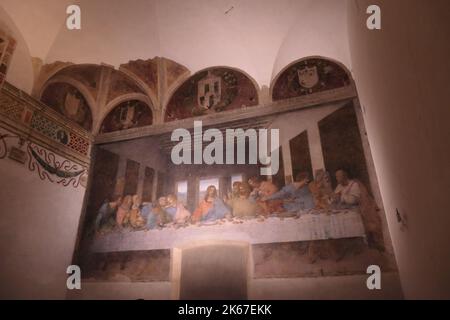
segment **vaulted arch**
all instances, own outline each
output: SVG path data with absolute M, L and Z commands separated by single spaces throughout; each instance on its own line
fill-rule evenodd
M 181 83 L 178 87 L 174 87 L 170 98 L 167 104 L 163 109 L 164 121 L 171 121 L 231 110 L 255 106 L 259 104 L 259 87 L 255 80 L 241 70 L 229 67 L 219 66 L 204 69 L 196 73 Z
M 353 81 L 351 74 L 347 68 L 341 63 L 332 59 L 319 56 L 312 56 L 303 58 L 297 60 L 284 67 L 272 81 L 270 89 L 270 95 L 273 101 L 288 99 L 340 88 L 352 85 Z
M 57 112 L 61 114 L 67 119 L 75 122 L 86 130 L 91 132 L 93 125 L 93 108 L 94 100 L 85 87 L 75 80 L 61 77 L 48 82 L 41 93 L 41 101 Z
M 101 125 L 98 129 L 99 134 L 113 132 L 152 125 L 153 123 L 154 113 L 148 97 L 144 95 L 132 94 L 117 98 L 108 107 L 109 112 L 106 115 L 101 121 Z

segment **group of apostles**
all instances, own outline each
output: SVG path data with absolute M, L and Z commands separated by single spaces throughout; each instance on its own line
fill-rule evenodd
M 324 170 L 318 170 L 312 180 L 307 172 L 302 172 L 297 175 L 294 181 L 280 189 L 271 181 L 263 180 L 258 177 L 252 177 L 245 182 L 234 182 L 230 193 L 220 198 L 216 186 L 209 186 L 204 197 L 200 202 L 193 213 L 189 212 L 182 203 L 178 201 L 176 196 L 172 194 L 159 198 L 156 203 L 143 203 L 138 195 L 118 197 L 112 201 L 107 201 L 101 206 L 95 221 L 95 229 L 98 233 L 104 228 L 142 230 L 160 229 L 170 225 L 177 228 L 195 224 L 222 223 L 227 220 L 239 223 L 246 219 L 251 219 L 255 218 L 261 221 L 270 216 L 287 217 L 298 217 L 307 213 L 323 213 L 332 214 L 333 210 L 353 209 L 360 209 L 369 245 L 380 249 L 384 244 L 380 217 L 377 212 L 378 208 L 365 187 L 359 180 L 351 179 L 346 171 L 341 169 L 335 172 L 337 186 L 333 191 L 329 174 Z

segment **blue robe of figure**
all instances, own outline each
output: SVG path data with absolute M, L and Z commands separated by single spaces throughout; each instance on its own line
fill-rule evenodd
M 170 207 L 166 207 L 164 211 L 166 212 L 166 216 L 169 221 L 174 221 L 176 216 L 177 208 L 176 206 L 172 206 Z
M 288 212 L 297 212 L 303 210 L 309 210 L 314 208 L 314 202 L 312 194 L 309 189 L 307 185 L 301 188 L 297 188 L 292 184 L 291 184 L 284 187 L 279 191 L 266 199 L 268 200 L 279 200 L 277 199 L 286 200 L 292 200 L 283 204 L 284 209 Z
M 114 214 L 115 210 L 110 206 L 109 202 L 105 202 L 101 207 L 98 212 L 95 222 L 94 227 L 95 225 L 95 230 L 98 230 L 102 224 L 103 224 Z
M 154 229 L 159 226 L 158 225 L 159 220 L 153 209 L 153 207 L 151 203 L 150 203 L 143 205 L 141 208 L 141 216 L 147 220 L 146 225 L 147 229 Z
M 217 198 L 214 200 L 213 207 L 203 216 L 202 221 L 204 222 L 208 222 L 217 220 L 225 218 L 226 215 L 230 213 L 230 210 L 220 198 Z
M 140 207 L 140 215 L 146 220 L 151 212 L 152 207 L 152 203 L 145 202 L 147 203 L 143 203 Z

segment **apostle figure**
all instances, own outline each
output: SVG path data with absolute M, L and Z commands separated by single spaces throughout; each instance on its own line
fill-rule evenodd
M 167 197 L 168 208 L 167 206 L 166 211 L 170 216 L 172 221 L 176 224 L 185 224 L 189 219 L 191 217 L 191 213 L 186 209 L 182 203 L 178 201 L 176 196 L 170 193 Z
M 232 187 L 232 191 L 230 195 L 229 193 L 228 199 L 240 198 L 240 187 L 242 184 L 242 182 L 238 181 L 234 181 Z
M 120 229 L 128 224 L 130 210 L 133 203 L 132 198 L 130 195 L 128 195 L 124 197 L 122 202 L 117 211 L 116 216 L 116 224 Z
M 300 172 L 293 183 L 284 187 L 279 191 L 272 195 L 268 197 L 263 198 L 264 201 L 282 199 L 283 201 L 283 209 L 290 213 L 300 213 L 304 211 L 308 211 L 314 208 L 314 201 L 308 185 L 309 183 L 309 174 L 306 172 Z
M 146 228 L 149 230 L 158 228 L 162 228 L 164 224 L 168 221 L 166 212 L 163 208 L 167 206 L 167 201 L 166 197 L 160 197 L 155 205 L 150 204 L 146 205 L 143 209 L 144 215 L 147 216 Z
M 325 210 L 329 209 L 332 201 L 333 195 L 333 191 L 330 180 L 328 172 L 322 169 L 316 170 L 315 179 L 309 185 L 310 190 L 313 196 L 315 208 L 319 210 Z
M 381 219 L 378 213 L 379 210 L 374 200 L 372 199 L 363 183 L 355 179 L 350 179 L 347 171 L 341 169 L 336 172 L 336 178 L 338 185 L 335 190 L 334 198 L 335 204 L 338 208 L 359 208 L 363 222 L 369 247 L 375 248 L 381 251 L 385 251 L 383 236 Z
M 269 198 L 279 191 L 278 187 L 274 183 L 270 181 L 262 181 L 259 188 L 259 192 L 261 196 L 258 204 L 262 207 L 263 211 L 262 212 L 265 216 L 279 213 L 285 211 L 283 207 L 283 199 L 271 199 Z
M 120 196 L 116 196 L 113 201 L 105 201 L 99 210 L 94 224 L 95 232 L 98 232 L 102 226 L 109 222 L 114 216 L 118 207 L 121 203 L 122 199 Z
M 132 207 L 129 214 L 129 220 L 130 226 L 134 229 L 140 229 L 144 227 L 145 225 L 145 220 L 141 215 L 141 200 L 139 196 L 135 194 L 132 198 Z
M 205 197 L 194 212 L 192 218 L 192 222 L 210 222 L 222 219 L 229 215 L 230 215 L 230 210 L 218 196 L 216 187 L 211 185 L 207 188 Z
M 261 181 L 259 189 L 259 191 L 262 197 L 269 197 L 279 191 L 278 187 L 271 181 Z
M 252 189 L 249 199 L 257 203 L 262 209 L 261 214 L 265 216 L 284 211 L 282 205 L 284 200 L 276 199 L 268 199 L 278 191 L 278 188 L 270 181 L 262 181 L 259 177 L 255 177 L 251 177 L 248 181 L 249 185 Z
M 244 183 L 240 183 L 238 192 L 240 192 L 230 199 L 227 199 L 226 203 L 232 210 L 232 215 L 237 218 L 245 219 L 254 217 L 262 213 L 262 209 L 258 203 L 249 199 L 251 189 L 249 185 Z
M 324 210 L 329 214 L 331 213 L 330 208 L 333 195 L 333 191 L 329 177 L 329 174 L 323 168 L 316 171 L 314 182 L 313 180 L 309 185 L 309 188 L 313 196 L 315 207 L 315 209 Z M 337 252 L 335 242 L 338 240 L 322 240 L 320 241 L 310 241 L 308 245 L 308 258 L 310 263 L 315 263 L 319 259 L 327 259 L 333 256 L 337 256 Z
M 353 208 L 358 206 L 360 202 L 361 195 L 360 184 L 355 180 L 350 180 L 346 171 L 341 169 L 335 173 L 336 179 L 338 184 L 335 190 L 335 201 L 340 208 L 347 209 Z
M 255 176 L 248 179 L 248 185 L 249 185 L 251 189 L 251 194 L 250 192 L 249 198 L 256 202 L 257 201 L 261 200 L 262 196 L 261 191 L 260 193 L 261 180 L 259 177 Z
M 177 211 L 177 205 L 176 201 L 172 195 L 167 195 L 169 196 L 165 197 L 166 201 L 165 205 L 163 206 L 162 207 L 166 214 L 166 223 L 174 222 L 176 213 Z

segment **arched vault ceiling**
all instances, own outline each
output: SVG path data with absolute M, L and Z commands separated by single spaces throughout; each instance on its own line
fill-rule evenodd
M 29 48 L 30 56 L 42 59 L 45 64 L 61 61 L 77 64 L 99 64 L 104 63 L 117 67 L 129 61 L 150 59 L 156 56 L 165 57 L 185 66 L 193 73 L 211 66 L 227 66 L 243 70 L 256 80 L 260 87 L 269 86 L 276 74 L 292 61 L 310 55 L 320 55 L 340 61 L 349 67 L 346 27 L 346 0 L 196 0 L 127 0 L 75 0 L 82 8 L 82 31 L 70 31 L 65 28 L 65 7 L 75 1 L 63 0 L 0 0 L 0 4 L 15 22 Z

